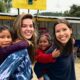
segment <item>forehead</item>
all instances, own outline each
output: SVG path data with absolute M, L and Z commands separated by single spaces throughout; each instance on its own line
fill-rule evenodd
M 24 24 L 28 24 L 33 23 L 32 19 L 23 19 L 22 22 Z
M 70 28 L 64 23 L 60 23 L 56 25 L 55 28 L 56 29 L 66 28 Z
M 43 40 L 47 40 L 47 36 L 43 35 L 40 37 L 40 40 L 45 39 Z
M 7 29 L 3 30 L 0 32 L 0 36 L 2 34 L 6 35 L 10 34 L 10 31 Z

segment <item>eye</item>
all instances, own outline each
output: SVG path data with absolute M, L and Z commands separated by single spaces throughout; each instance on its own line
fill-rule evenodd
M 12 37 L 11 36 L 7 36 L 8 39 Z
M 63 31 L 66 31 L 68 29 L 64 28 Z
M 23 28 L 28 27 L 25 25 L 20 26 Z
M 54 31 L 57 33 L 58 33 L 61 31 L 59 30 Z
M 39 41 L 39 43 L 42 43 L 42 41 Z
M 28 27 L 33 28 L 33 25 L 32 24 Z
M 5 38 L 5 36 L 0 36 L 0 38 Z

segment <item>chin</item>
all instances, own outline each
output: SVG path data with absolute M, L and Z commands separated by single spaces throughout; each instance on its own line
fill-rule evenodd
M 62 44 L 65 44 L 69 41 L 65 40 L 67 41 L 61 41 Z
M 31 36 L 27 36 L 24 38 L 28 39 L 31 39 Z

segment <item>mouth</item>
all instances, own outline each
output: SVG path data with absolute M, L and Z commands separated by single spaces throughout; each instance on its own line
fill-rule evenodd
M 65 41 L 67 39 L 65 38 L 60 38 L 60 40 Z
M 67 38 L 67 36 L 65 35 L 61 37 L 60 36 L 60 40 L 65 41 Z
M 33 33 L 31 32 L 25 32 L 26 35 L 31 35 Z

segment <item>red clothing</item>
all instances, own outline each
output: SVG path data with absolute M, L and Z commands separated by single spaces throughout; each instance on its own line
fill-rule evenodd
M 52 53 L 48 54 L 47 54 L 43 51 L 39 49 L 37 49 L 36 52 L 35 60 L 38 62 L 43 63 L 51 63 L 56 61 L 57 60 L 52 57 Z

